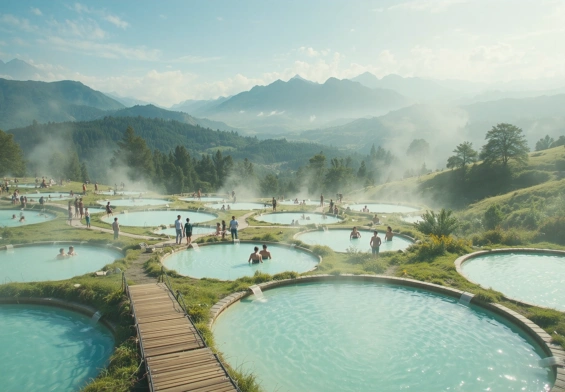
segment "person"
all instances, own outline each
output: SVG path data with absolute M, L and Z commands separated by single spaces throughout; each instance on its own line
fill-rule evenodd
M 64 248 L 60 248 L 59 253 L 56 257 L 58 259 L 62 259 L 67 257 L 68 256 L 65 252 L 65 249 Z
M 305 214 L 303 213 L 300 219 L 305 220 L 306 218 Z
M 390 226 L 388 226 L 385 235 L 385 241 L 392 241 L 394 235 Z
M 71 205 L 69 205 L 68 210 L 68 215 L 69 225 L 73 226 L 72 225 L 73 213 Z
M 44 198 L 42 195 L 39 200 L 40 206 L 43 207 L 45 202 Z
M 376 214 L 375 214 L 373 218 L 372 217 L 372 222 L 375 224 L 379 224 L 380 222 L 380 220 Z
M 83 195 L 86 195 L 86 185 L 84 182 L 82 185 Z
M 219 222 L 217 222 L 216 226 L 216 230 L 215 235 L 218 236 L 222 235 L 222 233 L 221 226 Z
M 75 198 L 74 204 L 75 210 L 75 218 L 78 218 L 79 216 L 79 202 L 78 198 L 79 197 Z
M 324 198 L 323 194 L 321 194 L 320 199 L 320 206 L 323 207 L 324 205 Z
M 16 220 L 14 219 L 18 219 L 17 218 L 16 214 L 13 214 L 11 219 Z
M 226 224 L 225 220 L 222 220 L 222 239 L 225 239 L 226 231 Z
M 330 199 L 330 204 L 329 202 L 330 210 L 330 211 L 334 209 L 333 208 L 334 204 L 333 199 Z
M 238 239 L 238 226 L 239 226 L 238 222 L 235 218 L 235 216 L 232 216 L 232 219 L 229 224 L 232 240 L 233 241 L 236 239 Z
M 221 211 L 225 211 L 226 209 L 225 204 L 223 204 L 221 208 Z
M 118 239 L 120 230 L 120 227 L 118 221 L 118 217 L 114 218 L 114 222 L 112 223 L 112 227 L 114 234 L 114 240 Z
M 197 193 L 197 197 L 200 202 L 201 199 L 201 194 L 202 196 L 201 189 L 199 189 Z
M 272 259 L 272 255 L 271 255 L 270 251 L 267 250 L 267 246 L 268 245 L 264 244 L 262 246 L 263 249 L 259 252 L 261 256 L 262 260 Z
M 89 228 L 91 227 L 90 221 L 91 223 L 90 213 L 87 207 L 85 210 L 85 215 L 86 227 Z
M 294 218 L 290 224 L 290 226 L 294 226 L 295 225 L 295 221 Z
M 353 239 L 357 239 L 361 238 L 361 234 L 357 229 L 357 227 L 353 227 L 352 232 L 350 234 L 350 240 Z
M 263 263 L 261 255 L 259 253 L 259 249 L 258 247 L 254 247 L 254 252 L 250 254 L 248 261 L 248 263 L 258 264 L 259 263 Z
M 67 255 L 70 256 L 77 256 L 77 254 L 74 250 L 74 247 L 73 246 L 69 246 L 69 249 Z
M 106 210 L 107 216 L 113 215 L 112 209 L 111 208 L 110 203 L 108 200 L 106 207 L 105 206 Z
M 19 221 L 21 223 L 25 222 L 25 216 L 21 215 Z
M 95 193 L 98 193 L 98 184 L 99 183 L 95 182 Z
M 334 205 L 334 211 L 333 211 L 336 216 L 337 214 L 338 216 L 339 212 L 337 205 Z
M 294 203 L 295 204 L 299 204 L 298 198 L 295 198 Z
M 272 207 L 274 212 L 276 212 L 277 205 L 277 201 L 274 196 L 272 199 Z
M 80 217 L 81 221 L 84 215 L 84 204 L 82 198 L 79 201 L 78 205 Z
M 381 240 L 379 236 L 377 231 L 374 231 L 374 234 L 370 241 L 370 245 L 372 250 L 372 254 L 376 257 L 380 256 L 379 255 L 379 251 L 381 243 Z
M 183 227 L 181 219 L 181 215 L 177 215 L 177 220 L 174 221 L 176 232 L 176 243 L 177 245 L 181 245 L 182 244 L 183 232 Z
M 362 208 L 362 212 L 367 213 L 369 212 L 369 210 L 367 206 L 365 205 L 363 209 Z
M 184 234 L 186 237 L 187 246 L 191 244 L 191 240 L 193 228 L 192 224 L 190 224 L 190 219 L 188 218 L 186 218 L 186 222 L 184 225 Z

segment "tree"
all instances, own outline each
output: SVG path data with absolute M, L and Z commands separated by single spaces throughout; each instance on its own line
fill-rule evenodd
M 273 197 L 277 195 L 279 190 L 279 182 L 276 176 L 272 174 L 267 174 L 264 179 L 260 182 L 260 186 L 263 196 L 273 196 Z
M 409 146 L 407 150 L 407 155 L 414 158 L 418 160 L 418 163 L 423 162 L 429 153 L 430 147 L 428 143 L 423 139 L 414 139 Z
M 68 154 L 68 159 L 65 170 L 64 174 L 65 178 L 69 179 L 73 181 L 77 181 L 79 182 L 83 181 L 81 170 L 81 165 L 78 156 L 77 151 L 71 150 Z
M 540 139 L 536 144 L 535 149 L 536 151 L 540 151 L 545 150 L 551 148 L 552 144 L 556 141 L 548 135 L 544 136 L 546 137 Z
M 556 140 L 552 143 L 550 147 L 552 148 L 560 146 L 565 145 L 565 136 L 562 135 Z
M 82 161 L 80 168 L 81 174 L 81 178 L 82 182 L 89 182 L 90 180 L 87 169 L 86 164 L 83 162 Z
M 118 142 L 119 150 L 115 152 L 112 161 L 112 166 L 116 167 L 125 166 L 130 179 L 135 180 L 153 178 L 155 170 L 153 163 L 153 157 L 151 151 L 147 146 L 146 141 L 140 136 L 135 135 L 134 129 L 130 126 L 128 126 L 121 141 Z
M 447 168 L 456 168 L 465 169 L 466 165 L 470 163 L 476 162 L 478 157 L 478 152 L 472 148 L 472 143 L 468 142 L 460 143 L 453 152 L 456 154 L 448 158 Z
M 17 176 L 21 176 L 25 175 L 25 163 L 23 153 L 19 145 L 13 140 L 13 134 L 8 134 L 0 130 L 0 176 L 12 175 Z
M 456 230 L 459 225 L 458 219 L 452 216 L 453 212 L 452 210 L 447 210 L 443 209 L 437 214 L 433 211 L 426 211 L 422 216 L 422 221 L 420 222 L 414 223 L 415 228 L 422 233 L 426 235 L 447 236 L 451 235 Z
M 367 170 L 366 165 L 364 160 L 362 161 L 357 173 L 357 177 L 361 179 L 365 178 L 367 175 Z
M 505 123 L 500 123 L 493 127 L 486 135 L 487 144 L 483 145 L 480 157 L 488 164 L 499 162 L 506 166 L 511 158 L 520 163 L 525 163 L 528 159 L 528 155 L 529 149 L 525 138 L 522 129 L 513 125 Z
M 498 204 L 492 204 L 485 212 L 483 218 L 483 226 L 488 230 L 492 230 L 499 226 L 502 221 L 504 217 L 503 213 L 500 208 Z

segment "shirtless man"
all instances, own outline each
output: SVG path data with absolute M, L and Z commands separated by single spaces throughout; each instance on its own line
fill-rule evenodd
M 264 244 L 262 247 L 263 249 L 259 252 L 261 256 L 262 260 L 272 259 L 272 255 L 271 255 L 270 251 L 267 250 L 267 245 Z
M 379 252 L 381 243 L 382 243 L 377 231 L 375 229 L 373 237 L 371 237 L 370 245 L 372 249 L 372 253 L 377 259 L 379 256 Z
M 68 256 L 65 252 L 65 249 L 64 248 L 60 248 L 59 253 L 56 257 L 58 259 L 63 259 L 67 257 Z
M 259 263 L 263 263 L 261 255 L 259 253 L 259 249 L 258 247 L 254 247 L 254 252 L 250 254 L 250 256 L 248 260 L 248 263 L 258 264 Z
M 392 241 L 394 235 L 390 226 L 388 226 L 385 235 L 385 241 Z
M 67 255 L 70 256 L 75 256 L 78 254 L 74 251 L 74 247 L 73 246 L 69 246 L 69 249 Z

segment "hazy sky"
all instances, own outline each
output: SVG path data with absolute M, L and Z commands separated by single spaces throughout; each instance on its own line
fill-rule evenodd
M 48 73 L 48 80 L 75 79 L 99 90 L 168 105 L 187 99 L 205 99 L 237 93 L 258 84 L 267 84 L 279 78 L 285 80 L 297 73 L 308 79 L 323 82 L 329 77 L 348 78 L 369 70 L 380 77 L 390 73 L 403 75 L 491 82 L 519 79 L 565 78 L 565 0 L 285 0 L 197 1 L 175 0 L 156 1 L 134 0 L 77 2 L 54 0 L 45 1 L 1 0 L 0 5 L 0 59 L 7 61 L 16 57 L 32 63 Z

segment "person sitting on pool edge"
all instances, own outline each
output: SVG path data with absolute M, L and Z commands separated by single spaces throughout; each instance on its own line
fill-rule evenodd
M 394 235 L 390 226 L 388 226 L 385 235 L 385 241 L 392 241 Z
M 271 255 L 270 251 L 267 250 L 267 246 L 268 245 L 264 244 L 262 246 L 263 249 L 258 253 L 261 255 L 262 260 L 272 259 L 272 255 Z
M 353 239 L 357 239 L 361 238 L 361 234 L 357 229 L 357 227 L 353 227 L 352 232 L 350 234 L 350 240 Z
M 75 256 L 78 254 L 74 251 L 74 247 L 73 246 L 69 246 L 69 250 L 68 251 L 67 256 Z
M 375 224 L 379 224 L 380 222 L 380 220 L 376 214 L 375 214 L 373 218 L 372 219 L 372 223 Z
M 56 257 L 58 259 L 62 259 L 67 257 L 68 256 L 65 252 L 65 249 L 64 248 L 60 248 L 59 253 Z
M 258 247 L 254 247 L 254 252 L 250 254 L 250 256 L 248 260 L 248 263 L 256 264 L 261 263 L 263 263 L 261 255 L 259 253 L 259 249 Z

